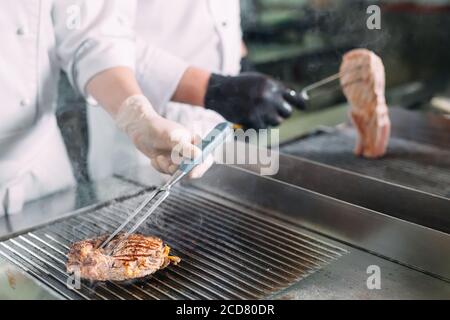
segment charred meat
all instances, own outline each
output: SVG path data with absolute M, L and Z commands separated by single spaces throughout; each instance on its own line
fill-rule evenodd
M 169 255 L 170 249 L 168 246 L 164 245 L 162 240 L 156 237 L 133 234 L 123 241 L 125 234 L 119 234 L 109 243 L 105 249 L 97 248 L 107 239 L 108 235 L 106 235 L 96 238 L 80 241 L 73 244 L 70 249 L 66 266 L 69 273 L 77 273 L 83 278 L 93 280 L 104 281 L 108 280 L 115 281 L 122 281 L 144 277 L 166 267 L 171 263 L 176 264 L 180 262 L 180 258 Z M 114 248 L 113 252 L 108 255 L 108 250 Z
M 341 74 L 341 85 L 345 95 L 351 106 L 350 115 L 353 123 L 356 128 L 358 136 L 356 146 L 354 151 L 356 155 L 368 158 L 378 158 L 385 154 L 389 140 L 391 125 L 388 114 L 388 110 L 385 98 L 385 71 L 382 61 L 377 55 L 370 51 L 365 49 L 356 49 L 349 52 L 344 55 L 340 70 Z

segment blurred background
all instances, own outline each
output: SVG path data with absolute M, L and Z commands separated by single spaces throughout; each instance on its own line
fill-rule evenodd
M 355 0 L 241 0 L 242 24 L 244 39 L 249 54 L 242 64 L 245 71 L 254 70 L 269 74 L 287 83 L 294 89 L 300 89 L 307 85 L 338 72 L 342 54 L 354 48 L 363 47 L 372 50 L 382 57 L 385 65 L 387 81 L 387 99 L 389 106 L 443 114 L 450 113 L 450 87 L 449 83 L 450 67 L 450 0 L 389 0 L 377 1 Z M 332 126 L 347 121 L 347 104 L 337 81 L 329 86 L 314 91 L 306 111 L 298 112 L 282 125 L 280 132 L 281 141 L 289 140 L 321 126 Z M 62 81 L 60 87 L 61 97 L 74 101 L 59 109 L 58 116 L 61 130 L 68 141 L 67 145 L 75 167 L 75 172 L 79 181 L 87 180 L 86 158 L 87 134 L 84 104 L 72 93 L 67 82 Z M 367 26 L 367 7 L 376 4 L 381 10 L 381 29 L 369 30 Z
M 419 83 L 422 90 L 437 92 L 447 88 L 450 65 L 448 57 L 450 46 L 450 1 L 444 0 L 397 1 L 327 0 L 241 0 L 243 34 L 249 51 L 249 59 L 256 69 L 273 75 L 299 88 L 336 72 L 338 69 L 342 54 L 353 48 L 362 47 L 372 50 L 382 57 L 386 67 L 387 85 L 389 89 L 398 88 L 402 94 L 408 93 L 412 90 L 402 91 L 400 87 L 414 85 L 415 91 L 419 91 Z M 365 12 L 370 4 L 377 4 L 381 10 L 381 30 L 369 30 L 365 24 L 370 15 Z M 338 98 L 327 91 L 326 100 L 316 99 L 312 104 L 318 108 L 328 106 Z M 426 100 L 416 95 L 414 101 L 407 101 L 405 106 L 414 108 Z
M 410 109 L 446 113 L 450 94 L 449 78 L 450 72 L 450 60 L 448 56 L 450 51 L 450 0 L 422 0 L 410 1 L 388 0 L 383 1 L 345 0 L 241 0 L 242 20 L 245 41 L 248 48 L 248 65 L 256 70 L 267 73 L 290 84 L 294 88 L 299 89 L 311 83 L 338 72 L 342 54 L 353 48 L 362 47 L 372 50 L 382 57 L 386 69 L 387 99 L 390 106 L 398 106 Z M 312 120 L 301 121 L 298 115 L 286 123 L 281 130 L 283 139 L 298 134 L 298 130 L 307 130 L 318 123 L 324 125 L 339 122 L 345 114 L 339 108 L 339 104 L 345 101 L 340 88 L 336 84 L 316 91 L 308 106 L 308 113 L 316 113 Z M 378 5 L 381 10 L 381 30 L 368 30 L 366 23 L 370 15 L 365 12 L 372 3 Z

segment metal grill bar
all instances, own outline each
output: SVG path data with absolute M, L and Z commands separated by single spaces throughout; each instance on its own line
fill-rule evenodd
M 228 223 L 235 230 L 240 230 L 246 233 L 249 232 L 254 235 L 256 239 L 264 239 L 269 242 L 277 243 L 282 247 L 277 249 L 281 250 L 288 255 L 294 255 L 282 248 L 288 248 L 295 252 L 300 252 L 308 257 L 300 257 L 301 259 L 306 261 L 315 266 L 319 266 L 320 265 L 313 261 L 310 258 L 316 259 L 326 263 L 326 259 L 333 259 L 333 256 L 326 253 L 327 249 L 323 248 L 323 252 L 307 246 L 297 243 L 292 244 L 292 242 L 285 238 L 279 236 L 275 233 L 269 230 L 265 230 L 266 225 L 262 224 L 262 226 L 257 221 L 253 220 L 253 223 L 245 221 L 245 216 L 244 218 L 232 216 L 232 211 L 226 210 L 222 207 L 222 211 L 218 210 L 216 206 L 211 206 L 211 211 L 215 214 L 211 214 L 205 211 L 201 213 L 224 223 Z M 187 205 L 192 212 L 196 209 L 193 204 L 178 197 L 178 199 L 174 197 L 173 201 L 166 206 L 172 205 L 180 210 L 183 205 Z M 229 213 L 224 218 L 220 217 L 225 213 Z M 200 199 L 196 199 L 196 201 L 201 201 Z M 223 223 L 219 226 L 223 227 Z M 299 250 L 300 246 L 303 250 Z M 307 244 L 310 246 L 311 242 Z M 299 241 L 302 242 L 303 238 Z M 238 233 L 242 235 L 244 233 Z
M 201 298 L 205 299 L 210 298 L 212 298 L 206 295 L 201 295 L 198 297 L 190 295 L 188 293 L 181 291 L 181 292 L 176 288 L 180 286 L 185 290 L 189 290 L 189 287 L 185 287 L 185 285 L 183 284 L 178 284 L 177 283 L 175 287 L 165 284 L 167 283 L 162 283 L 163 286 L 167 286 L 168 289 L 173 290 L 177 292 L 185 299 L 190 299 Z M 79 231 L 82 235 L 81 239 L 92 237 L 98 234 L 99 230 L 96 230 L 96 228 L 91 226 L 92 225 L 84 224 L 82 229 L 77 230 L 77 234 Z M 69 231 L 68 230 L 72 225 L 65 222 L 62 222 L 67 226 L 66 231 L 70 233 L 71 233 L 71 235 L 75 237 L 75 235 Z M 75 217 L 74 221 L 75 220 L 78 222 L 82 223 L 84 222 Z M 118 226 L 111 225 L 112 229 L 116 228 Z M 178 281 L 171 279 L 172 280 L 176 283 Z M 86 232 L 86 230 L 88 230 L 91 232 Z
M 207 267 L 211 269 L 216 270 L 220 273 L 224 274 L 236 280 L 239 279 L 252 288 L 257 290 L 256 287 L 253 287 L 251 282 L 256 282 L 258 286 L 269 288 L 274 285 L 279 285 L 281 284 L 275 281 L 254 269 L 250 268 L 245 265 L 243 266 L 234 261 L 221 261 L 221 255 L 217 252 L 208 252 L 208 249 L 195 253 L 189 252 L 196 248 L 187 245 L 183 245 L 183 238 L 179 236 L 175 235 L 166 239 L 172 243 L 176 243 L 176 246 L 181 248 L 182 253 L 189 258 L 189 261 L 194 261 L 204 267 Z M 229 274 L 237 269 L 236 268 L 245 269 L 246 273 L 238 274 Z M 263 278 L 263 280 L 259 280 L 259 278 Z
M 253 280 L 258 279 L 257 277 L 262 278 L 269 286 L 271 282 L 274 285 L 282 285 L 283 282 L 289 280 L 283 278 L 279 281 L 276 280 L 277 276 L 278 275 L 274 274 L 275 280 L 264 274 L 264 269 L 260 265 L 254 264 L 251 267 L 254 269 L 250 269 L 247 265 L 243 264 L 244 260 L 238 260 L 239 258 L 235 259 L 227 257 L 227 253 L 219 249 L 216 250 L 213 246 L 208 246 L 208 242 L 206 245 L 207 246 L 200 248 L 211 253 L 211 257 L 210 261 L 215 264 L 218 262 L 224 262 L 220 261 L 226 257 L 230 262 L 231 268 L 230 268 L 222 273 L 229 275 L 228 272 L 232 272 L 236 270 L 236 268 L 246 268 L 246 272 L 250 275 L 253 275 Z M 175 236 L 171 238 L 166 238 L 171 242 L 172 248 L 176 249 L 178 247 L 187 249 L 183 251 L 195 251 L 199 249 L 199 245 L 193 246 L 185 246 L 181 245 L 185 239 L 181 236 Z M 193 240 L 201 242 L 202 238 L 192 237 Z M 206 262 L 204 265 L 211 268 L 210 263 Z M 176 235 L 179 229 L 174 229 Z M 248 262 L 246 263 L 250 265 L 252 263 Z M 173 242 L 170 241 L 173 239 Z
M 56 244 L 53 245 L 51 244 L 42 239 L 36 235 L 32 233 L 29 233 L 25 236 L 28 236 L 34 240 L 42 246 L 40 249 L 41 250 L 45 252 L 43 248 L 47 247 L 56 252 L 59 257 L 61 257 L 61 259 L 55 258 L 60 264 L 64 265 L 66 256 L 65 252 L 69 251 L 69 247 L 63 244 L 50 236 L 46 236 Z M 22 236 L 19 237 L 23 239 L 32 246 L 36 246 L 36 244 L 34 244 L 29 240 Z M 134 298 L 138 299 L 142 299 L 138 296 L 137 296 L 130 292 L 127 293 L 131 294 Z M 61 246 L 63 250 L 61 250 L 56 247 L 57 245 Z M 147 295 L 148 297 L 148 295 L 147 291 L 143 293 Z M 48 253 L 49 256 L 52 253 Z M 150 297 L 154 298 L 154 297 L 150 295 Z M 114 295 L 116 295 L 115 292 Z
M 80 290 L 71 290 L 66 287 L 67 276 L 65 269 L 66 255 L 72 242 L 111 232 L 133 211 L 145 195 L 115 202 L 96 210 L 91 210 L 6 241 L 0 244 L 0 254 L 68 299 L 257 299 L 269 296 L 303 278 L 346 253 L 344 250 L 303 233 L 295 227 L 290 226 L 266 214 L 192 188 L 175 188 L 171 195 L 138 231 L 144 234 L 151 234 L 162 238 L 182 260 L 181 265 L 168 267 L 145 279 L 124 283 L 103 282 L 97 283 L 82 281 Z
M 43 283 L 44 283 L 50 288 L 54 290 L 64 297 L 68 299 L 73 299 L 76 298 L 69 293 L 71 292 L 60 292 L 60 286 L 61 284 L 59 279 L 55 278 L 56 280 L 46 277 L 46 270 L 30 261 L 26 261 L 16 257 L 20 257 L 20 255 L 17 255 L 16 251 L 12 249 L 2 245 L 5 248 L 9 251 L 4 251 L 0 250 L 0 255 L 7 259 Z M 91 299 L 80 291 L 78 292 L 78 296 L 87 300 Z M 8 252 L 8 254 L 5 253 Z
M 77 228 L 75 233 L 74 231 L 73 233 L 74 225 L 79 225 L 72 222 L 79 222 L 74 219 L 71 223 L 64 221 L 61 222 L 60 227 L 62 234 L 69 235 L 70 238 L 63 237 L 66 243 L 65 246 L 68 251 L 70 243 L 91 237 L 95 236 L 99 233 L 94 232 L 89 225 L 85 224 L 84 223 L 83 228 Z M 165 294 L 166 291 L 174 290 L 171 287 L 165 284 L 162 284 L 166 289 L 161 291 Z M 180 298 L 176 296 L 168 295 L 169 298 Z M 181 298 L 188 299 L 189 297 L 182 296 Z M 136 288 L 135 283 L 130 285 Z M 85 231 L 90 230 L 90 233 Z M 160 287 L 158 284 L 158 288 Z
M 176 271 L 184 270 L 190 273 L 190 277 L 197 277 L 198 281 L 202 282 L 202 278 L 199 278 L 198 273 L 202 273 L 207 276 L 214 278 L 218 278 L 223 283 L 216 283 L 212 282 L 212 284 L 222 286 L 222 289 L 224 289 L 232 294 L 232 291 L 229 290 L 223 285 L 234 286 L 233 283 L 228 282 L 222 277 L 213 271 L 206 272 L 199 268 L 191 265 L 186 266 L 184 265 L 177 269 L 171 270 L 175 273 L 183 277 L 185 277 Z M 255 298 L 251 292 L 247 291 L 245 293 L 249 295 L 247 298 Z M 201 286 L 205 290 L 210 291 L 210 284 L 205 287 Z M 244 298 L 243 296 L 231 296 L 228 298 Z M 112 228 L 116 227 L 114 224 L 110 224 Z M 188 277 L 187 279 L 189 282 L 190 280 Z M 242 289 L 236 288 L 235 289 L 240 290 Z M 213 292 L 214 295 L 218 293 Z M 86 219 L 84 216 L 82 219 Z

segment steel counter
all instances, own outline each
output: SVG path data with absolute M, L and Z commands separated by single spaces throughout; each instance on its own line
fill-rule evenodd
M 303 231 L 311 235 L 325 240 L 330 243 L 349 252 L 345 255 L 325 266 L 313 274 L 281 291 L 269 296 L 278 299 L 398 299 L 402 298 L 413 299 L 450 298 L 450 284 L 446 281 L 392 261 L 390 258 L 383 258 L 382 254 L 354 246 L 350 243 L 343 243 L 334 236 L 329 238 L 325 232 L 315 233 L 319 230 L 309 228 Z M 28 205 L 23 214 L 22 219 L 26 217 L 34 217 L 25 223 L 18 216 L 9 221 L 1 220 L 2 238 L 6 239 L 23 232 L 30 228 L 36 229 L 36 225 L 45 225 L 52 220 L 64 218 L 68 213 L 77 216 L 76 210 L 88 206 L 92 206 L 119 196 L 130 195 L 137 193 L 151 185 L 155 184 L 154 180 L 145 178 L 146 169 L 132 170 L 119 177 L 114 177 L 98 183 L 83 186 Z M 18 268 L 2 260 L 1 266 L 2 274 L 0 278 L 3 282 L 1 298 L 62 298 L 28 275 L 22 276 L 16 274 Z M 194 183 L 201 188 L 203 182 L 211 190 L 220 186 L 213 182 L 222 179 L 224 171 L 228 178 L 232 179 L 241 177 L 247 181 L 252 174 L 241 169 L 233 169 L 216 166 L 205 179 Z M 366 282 L 370 275 L 367 271 L 368 267 L 375 265 L 381 269 L 381 289 L 368 290 Z M 72 202 L 72 207 L 68 206 L 67 198 L 78 198 L 78 201 Z M 223 190 L 228 198 L 233 194 Z M 291 186 L 282 183 L 284 189 Z

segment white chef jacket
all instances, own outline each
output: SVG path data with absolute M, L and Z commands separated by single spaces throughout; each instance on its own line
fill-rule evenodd
M 186 68 L 191 65 L 226 75 L 234 75 L 239 73 L 240 69 L 242 32 L 240 25 L 240 5 L 238 0 L 138 0 L 136 16 L 129 19 L 135 19 L 135 29 L 138 36 L 136 63 L 137 78 L 143 91 L 158 112 L 166 118 L 179 122 L 195 133 L 203 135 L 224 119 L 213 111 L 178 103 L 169 102 Z M 121 171 L 124 167 L 142 164 L 148 164 L 148 160 L 132 147 L 128 139 L 116 129 L 112 121 L 100 108 L 88 108 L 90 139 L 89 167 L 91 176 L 98 179 Z
M 0 32 L 2 43 L 0 54 L 0 95 L 1 99 L 0 114 L 0 214 L 20 211 L 24 201 L 32 200 L 74 184 L 74 179 L 61 136 L 56 124 L 55 115 L 57 86 L 60 67 L 65 70 L 72 84 L 83 94 L 86 84 L 91 77 L 102 71 L 115 66 L 126 66 L 134 69 L 135 57 L 133 31 L 131 26 L 124 23 L 120 17 L 126 13 L 117 5 L 119 0 L 1 0 L 0 5 Z

